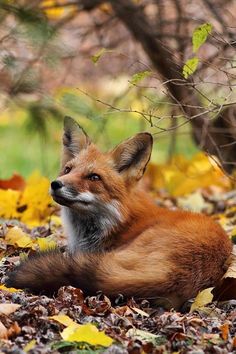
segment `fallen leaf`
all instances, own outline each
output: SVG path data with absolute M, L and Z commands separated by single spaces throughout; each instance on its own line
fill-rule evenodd
M 220 301 L 224 301 L 229 300 L 236 299 L 236 245 L 234 245 L 233 248 L 232 252 L 228 260 L 227 261 L 229 266 L 227 271 L 226 272 L 221 281 L 213 290 L 213 294 L 214 296 L 213 300 Z
M 226 323 L 224 324 L 220 327 L 222 339 L 223 338 L 225 341 L 228 340 L 229 332 L 229 325 L 230 324 Z
M 176 197 L 186 195 L 193 192 L 199 188 L 205 188 L 214 185 L 222 188 L 226 190 L 230 190 L 231 184 L 230 179 L 223 173 L 213 160 L 202 153 L 198 153 L 190 160 L 189 160 L 182 156 L 176 155 L 171 161 L 166 164 L 159 165 L 151 163 L 148 166 L 146 175 L 150 181 L 151 188 L 155 190 L 164 189 L 168 191 L 168 193 Z
M 135 307 L 131 307 L 132 310 L 140 315 L 144 317 L 149 317 L 149 314 L 144 311 L 140 309 Z
M 20 229 L 20 228 L 16 226 L 12 228 L 10 228 L 5 237 L 5 240 L 8 245 L 12 245 L 16 247 L 25 248 L 35 248 L 35 243 L 31 238 L 30 236 L 29 236 Z
M 13 287 L 9 288 L 7 287 L 3 284 L 0 285 L 0 290 L 12 293 L 23 291 L 21 289 L 11 288 Z
M 101 331 L 98 330 L 97 327 L 91 324 L 80 325 L 76 324 L 71 324 L 73 325 L 70 325 L 61 332 L 61 335 L 63 339 L 68 341 L 85 342 L 92 345 L 100 345 L 106 347 L 112 344 L 113 340 L 113 339 L 106 335 L 105 332 Z
M 0 315 L 8 315 L 15 312 L 20 306 L 21 308 L 21 305 L 12 303 L 3 303 L 1 304 L 0 305 Z
M 21 333 L 21 329 L 17 322 L 15 321 L 10 327 L 7 331 L 8 331 L 8 337 L 13 337 Z
M 7 329 L 0 320 L 0 339 L 7 339 L 8 337 L 8 333 Z
M 196 212 L 201 212 L 204 210 L 209 210 L 210 207 L 212 207 L 211 204 L 207 203 L 204 199 L 200 191 L 195 191 L 195 192 L 185 197 L 182 197 L 178 198 L 177 203 L 179 207 L 184 209 L 186 210 L 190 210 Z
M 151 333 L 147 331 L 140 330 L 135 328 L 132 328 L 127 331 L 127 335 L 130 337 L 144 341 L 142 340 L 152 342 L 155 344 L 156 344 L 156 340 L 158 337 L 158 335 Z
M 50 206 L 52 203 L 52 199 L 49 193 L 50 181 L 45 177 L 41 176 L 38 172 L 34 172 L 28 179 L 24 190 L 21 196 L 21 205 L 23 206 L 27 205 L 26 210 L 22 214 L 21 221 L 31 226 L 37 226 L 44 223 L 51 214 L 51 210 Z
M 17 219 L 31 226 L 37 226 L 45 224 L 49 219 L 51 215 L 52 211 L 52 199 L 49 193 L 49 188 L 50 184 L 49 180 L 45 177 L 41 176 L 38 172 L 34 172 L 27 180 L 25 184 L 25 188 L 23 190 L 3 189 L 0 188 L 0 217 L 7 219 Z
M 13 176 L 9 179 L 6 180 L 0 179 L 0 189 L 7 189 L 18 190 L 23 190 L 25 186 L 25 181 L 23 177 L 18 174 L 13 174 Z
M 48 318 L 54 320 L 62 324 L 67 327 L 71 325 L 78 325 L 77 323 L 72 320 L 69 316 L 62 314 L 58 314 L 60 315 L 55 315 Z
M 200 309 L 209 303 L 212 302 L 213 297 L 212 290 L 214 288 L 207 288 L 199 293 L 195 299 L 195 300 L 190 309 L 190 312 L 192 312 L 196 310 Z
M 218 333 L 204 333 L 203 336 L 204 340 L 213 344 L 217 344 L 215 345 L 219 344 L 219 343 L 221 340 L 221 338 L 220 338 Z
M 49 237 L 43 237 L 41 238 L 37 238 L 36 241 L 40 251 L 44 251 L 56 248 L 57 245 L 56 242 Z
M 36 344 L 36 340 L 34 339 L 32 340 L 26 344 L 24 348 L 23 349 L 24 353 L 26 353 L 33 349 L 34 348 Z

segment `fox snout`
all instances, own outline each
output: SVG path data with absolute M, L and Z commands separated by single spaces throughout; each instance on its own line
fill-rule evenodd
M 55 180 L 51 182 L 51 187 L 52 191 L 55 191 L 63 187 L 64 186 L 62 182 L 58 180 Z
M 74 189 L 73 191 L 65 185 L 62 181 L 58 180 L 55 180 L 51 182 L 51 186 L 50 193 L 53 199 L 58 203 L 62 205 L 67 205 L 74 201 L 74 199 L 77 193 L 75 193 Z
M 73 186 L 66 183 L 64 183 L 60 180 L 59 179 L 51 182 L 51 186 L 50 193 L 53 198 L 57 203 L 61 205 L 68 206 L 75 209 L 83 209 L 86 207 L 91 206 L 96 202 L 96 198 L 94 194 L 88 191 L 83 192 L 81 191 L 76 190 Z

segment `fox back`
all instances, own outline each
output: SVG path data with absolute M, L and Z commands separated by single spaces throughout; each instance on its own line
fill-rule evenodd
M 54 293 L 61 285 L 72 285 L 80 288 L 87 294 L 94 294 L 99 289 L 112 298 L 121 293 L 127 297 L 135 296 L 139 297 L 165 299 L 170 307 L 179 307 L 187 300 L 197 295 L 200 290 L 217 284 L 227 269 L 227 261 L 232 249 L 232 244 L 221 226 L 205 215 L 178 210 L 174 211 L 158 207 L 148 194 L 143 191 L 139 185 L 152 151 L 152 136 L 148 133 L 140 133 L 125 141 L 109 152 L 103 153 L 93 144 L 80 126 L 73 119 L 66 117 L 64 127 L 62 160 L 60 176 L 51 183 L 51 193 L 54 200 L 62 206 L 62 216 L 65 229 L 68 236 L 69 254 L 63 255 L 58 251 L 44 252 L 22 263 L 8 278 L 7 285 L 22 288 L 28 288 L 34 292 Z

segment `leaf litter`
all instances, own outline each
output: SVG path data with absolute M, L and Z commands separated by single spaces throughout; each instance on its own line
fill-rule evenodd
M 130 299 L 126 303 L 120 295 L 113 304 L 102 292 L 90 297 L 84 297 L 82 290 L 69 286 L 60 288 L 56 297 L 50 298 L 46 296 L 34 296 L 28 293 L 0 285 L 0 353 L 102 353 L 111 354 L 132 353 L 190 353 L 194 354 L 209 353 L 223 354 L 236 352 L 236 298 L 235 293 L 236 283 L 231 282 L 236 280 L 235 252 L 232 256 L 232 263 L 221 284 L 213 290 L 208 289 L 199 294 L 194 302 L 190 301 L 180 312 L 173 310 L 167 311 L 160 307 L 154 307 L 150 299 Z M 152 190 L 157 204 L 173 209 L 179 207 L 196 210 L 209 214 L 222 225 L 233 241 L 236 234 L 236 193 L 230 184 L 217 168 L 209 165 L 205 157 L 197 156 L 191 166 L 185 161 L 181 160 L 179 165 L 177 160 L 167 166 L 151 166 L 147 173 L 143 186 Z M 58 215 L 58 209 L 49 198 L 38 205 L 36 196 L 34 202 L 29 202 L 30 193 L 35 193 L 30 182 L 17 177 L 13 182 L 13 188 L 9 187 L 10 179 L 6 184 L 2 181 L 0 192 L 0 211 L 5 210 L 0 225 L 0 250 L 1 260 L 0 275 L 3 283 L 7 271 L 12 270 L 21 259 L 39 250 L 55 247 L 55 243 L 64 250 L 66 242 Z M 45 178 L 34 174 L 40 186 L 41 195 L 47 194 L 48 183 Z M 193 179 L 193 174 L 197 175 L 196 167 L 202 159 L 205 171 L 201 171 L 202 177 Z M 23 195 L 28 208 L 19 210 L 18 205 Z M 14 193 L 13 202 L 6 203 Z M 177 181 L 174 185 L 174 175 Z

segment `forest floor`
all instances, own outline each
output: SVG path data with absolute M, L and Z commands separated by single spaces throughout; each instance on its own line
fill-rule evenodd
M 217 301 L 211 302 L 210 291 L 198 296 L 194 303 L 190 301 L 180 313 L 172 309 L 167 311 L 160 307 L 154 307 L 150 299 L 130 299 L 126 302 L 120 297 L 113 303 L 103 294 L 99 293 L 85 298 L 81 290 L 71 287 L 62 287 L 55 297 L 37 296 L 0 285 L 0 353 L 32 353 L 110 353 L 114 354 L 129 353 L 133 354 L 150 353 L 190 353 L 194 354 L 209 353 L 223 354 L 236 352 L 236 300 Z M 27 183 L 17 176 L 15 185 L 0 183 L 0 236 L 1 276 L 3 284 L 7 272 L 12 270 L 18 262 L 39 249 L 43 250 L 57 244 L 64 250 L 66 242 L 57 209 L 46 197 L 49 182 L 44 178 L 34 175 Z M 154 194 L 157 205 L 170 208 L 194 206 L 196 210 L 208 214 L 221 224 L 232 239 L 236 233 L 236 192 L 230 188 L 220 185 L 200 187 L 184 196 L 171 196 L 163 191 Z M 51 215 L 47 222 L 40 221 L 41 213 Z M 37 194 L 32 187 L 37 184 Z M 207 177 L 213 182 L 212 175 Z M 204 183 L 203 177 L 199 183 Z

